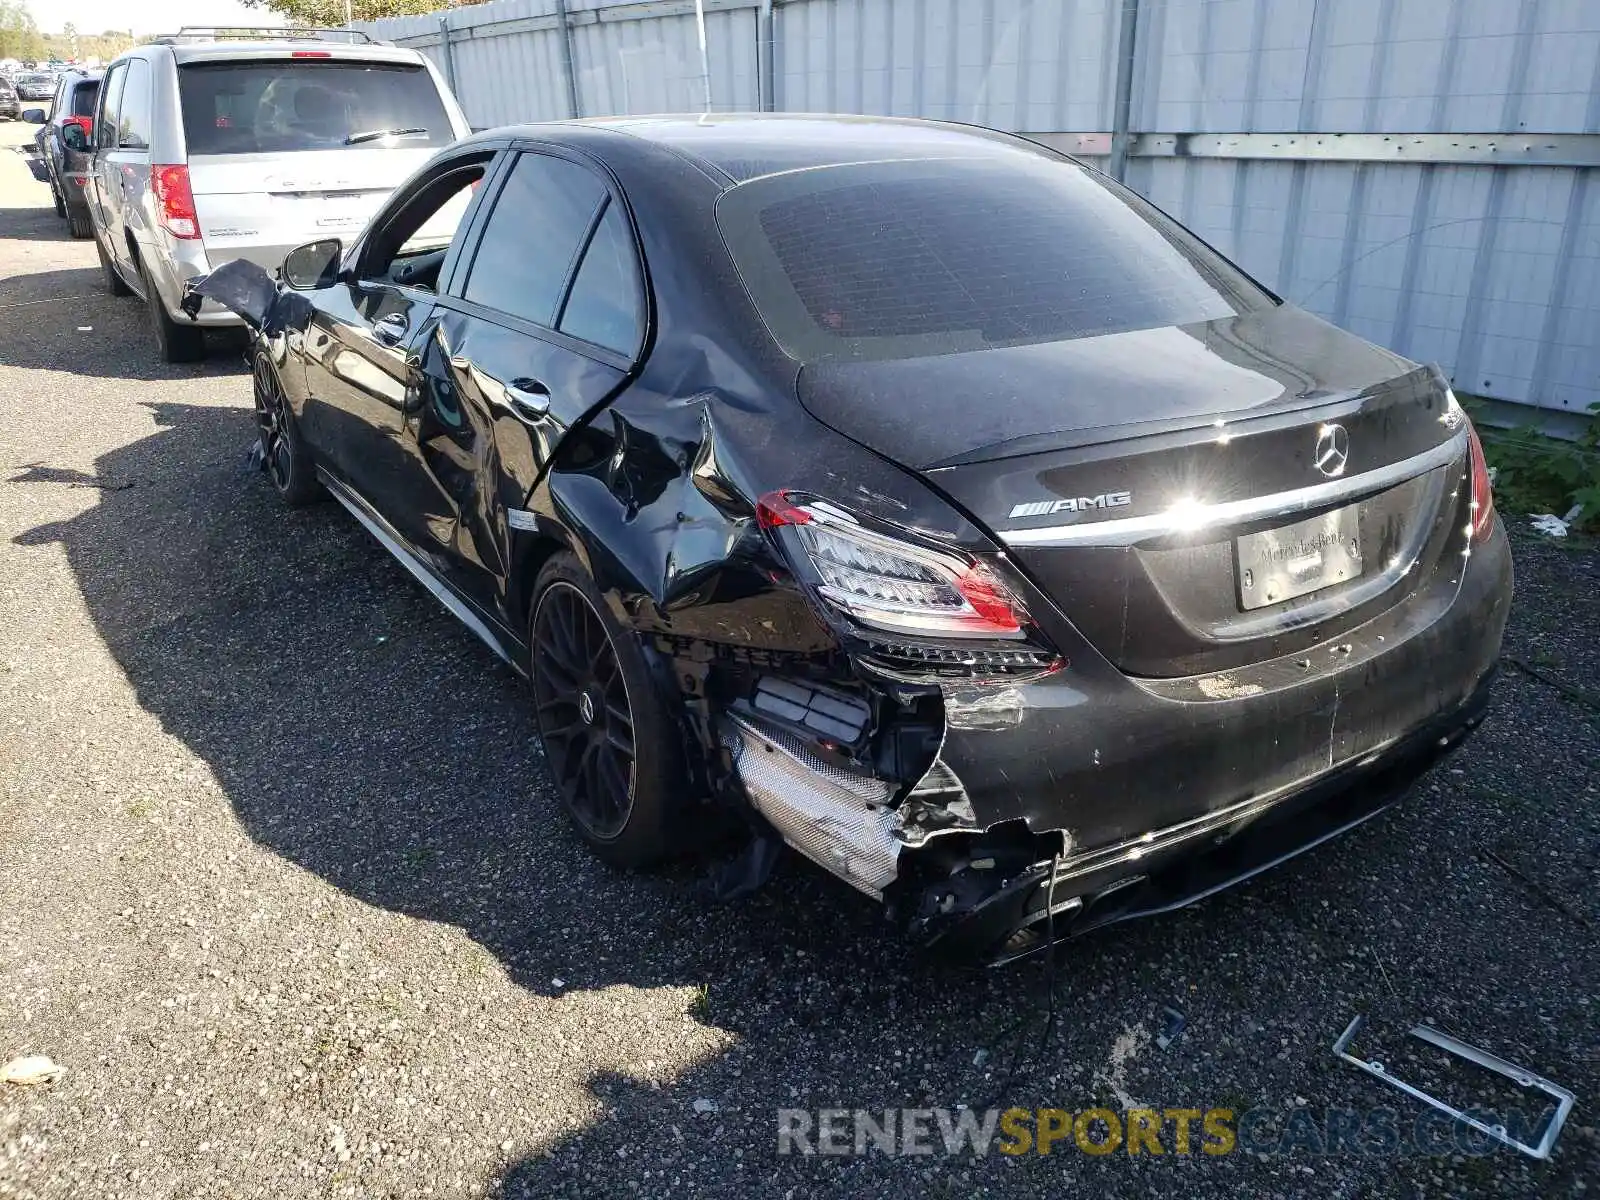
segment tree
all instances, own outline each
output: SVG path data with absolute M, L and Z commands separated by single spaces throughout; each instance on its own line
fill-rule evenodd
M 0 0 L 0 59 L 8 58 L 31 61 L 37 61 L 45 56 L 44 41 L 29 10 L 18 0 Z
M 346 0 L 242 0 L 247 7 L 265 9 L 281 15 L 293 24 L 320 26 L 339 26 L 345 22 Z M 424 15 L 457 6 L 456 0 L 349 0 L 351 19 L 355 21 L 368 21 L 397 16 Z

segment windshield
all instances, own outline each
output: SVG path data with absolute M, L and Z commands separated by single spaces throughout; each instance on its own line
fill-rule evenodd
M 1275 300 L 1210 250 L 1138 198 L 1074 163 L 1027 154 L 1001 160 L 989 156 L 856 163 L 790 171 L 750 180 L 724 192 L 717 209 L 718 223 L 763 319 L 788 353 L 799 360 L 906 357 L 1075 338 L 1212 320 L 1271 305 Z
M 381 64 L 348 60 L 298 61 L 281 60 L 191 64 L 180 69 L 180 88 L 185 135 L 190 155 L 302 151 L 350 148 L 380 150 L 395 147 L 439 147 L 455 139 L 441 98 L 430 75 L 421 66 Z

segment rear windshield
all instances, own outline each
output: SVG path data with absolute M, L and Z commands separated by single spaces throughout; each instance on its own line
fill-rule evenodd
M 303 151 L 329 149 L 443 146 L 455 139 L 444 106 L 430 75 L 420 66 L 337 61 L 273 61 L 190 64 L 180 68 L 180 91 L 186 143 L 190 155 Z
M 752 298 L 778 342 L 797 360 L 906 357 L 1075 338 L 1212 320 L 1275 304 L 1275 299 L 1148 204 L 1076 164 L 1023 152 L 1015 156 L 859 163 L 798 170 L 751 180 L 726 191 L 718 202 L 717 220 Z
M 99 87 L 97 82 L 82 83 L 73 89 L 71 100 L 71 116 L 92 116 L 96 105 Z

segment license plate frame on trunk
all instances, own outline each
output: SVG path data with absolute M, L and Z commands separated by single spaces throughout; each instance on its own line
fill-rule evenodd
M 1357 579 L 1363 573 L 1358 506 L 1349 505 L 1297 523 L 1235 538 L 1236 581 L 1239 607 L 1247 612 L 1292 599 Z

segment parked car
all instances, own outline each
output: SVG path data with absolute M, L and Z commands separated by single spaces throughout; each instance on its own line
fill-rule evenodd
M 21 120 L 22 110 L 20 99 L 15 88 L 8 79 L 0 76 L 0 120 L 11 121 Z
M 196 298 L 224 299 L 261 331 L 254 353 L 256 419 L 264 468 L 286 502 L 304 504 L 326 490 L 500 657 L 528 676 L 546 763 L 578 834 L 611 863 L 639 866 L 695 842 L 711 805 L 751 827 L 755 879 L 779 838 L 874 898 L 919 941 L 1002 963 L 1111 922 L 1188 903 L 1331 837 L 1387 807 L 1483 718 L 1511 596 L 1511 562 L 1476 433 L 1443 378 L 1281 301 L 1153 206 L 1093 170 L 1028 141 L 966 127 L 890 119 L 704 116 L 502 128 L 448 147 L 397 191 L 360 236 L 297 247 L 276 284 L 254 263 L 229 263 L 196 285 Z
M 16 76 L 13 82 L 20 99 L 24 101 L 48 101 L 54 96 L 56 82 L 55 77 L 44 72 L 28 72 Z
M 56 212 L 67 219 L 72 237 L 85 238 L 92 236 L 86 186 L 92 174 L 93 115 L 98 97 L 100 72 L 68 71 L 61 76 L 47 117 L 44 109 L 27 109 L 23 117 L 42 126 L 35 140 L 38 151 L 46 166 Z
M 106 285 L 115 294 L 138 293 L 148 306 L 160 353 L 169 361 L 193 360 L 204 354 L 203 329 L 238 325 L 236 316 L 214 305 L 188 320 L 180 308 L 185 281 L 209 271 L 212 264 L 241 256 L 274 268 L 293 245 L 321 235 L 356 234 L 393 188 L 438 149 L 469 130 L 463 114 L 432 66 L 419 52 L 360 41 L 308 40 L 302 33 L 273 35 L 269 29 L 253 42 L 180 35 L 133 49 L 108 65 L 97 113 L 89 212 Z

